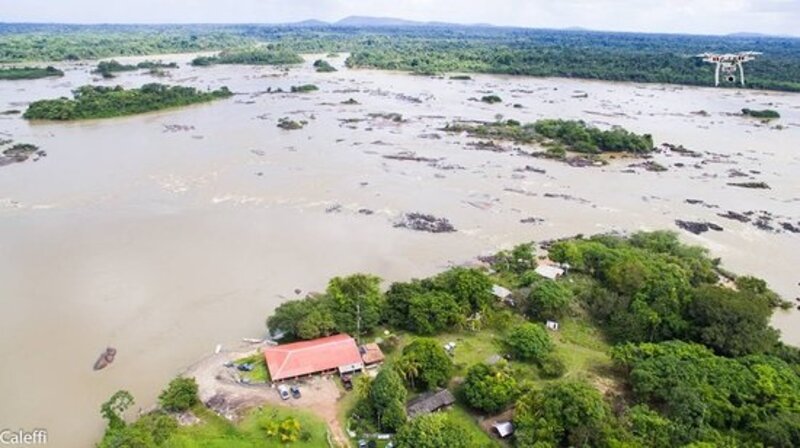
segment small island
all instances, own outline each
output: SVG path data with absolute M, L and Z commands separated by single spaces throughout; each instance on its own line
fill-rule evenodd
M 43 67 L 20 67 L 0 68 L 0 80 L 20 80 L 37 79 L 49 77 L 60 77 L 64 75 L 63 71 L 51 66 Z
M 244 49 L 223 51 L 216 56 L 200 56 L 192 60 L 192 66 L 209 66 L 219 64 L 263 65 L 283 65 L 298 64 L 303 62 L 302 57 L 295 52 L 277 48 L 263 47 L 265 48 Z
M 136 89 L 125 89 L 121 87 L 83 86 L 73 92 L 74 99 L 63 98 L 37 101 L 30 104 L 23 117 L 30 120 L 49 120 L 66 121 L 117 117 L 137 114 L 210 101 L 229 97 L 234 94 L 225 86 L 216 90 L 204 92 L 192 87 L 172 86 L 155 83 L 150 83 Z
M 769 109 L 760 110 L 756 110 L 745 108 L 741 110 L 743 116 L 768 120 L 780 118 L 780 115 L 777 111 Z
M 313 65 L 318 73 L 328 73 L 338 71 L 330 63 L 324 60 L 320 59 L 314 62 Z
M 546 156 L 562 160 L 568 151 L 584 154 L 595 155 L 607 152 L 614 152 L 638 154 L 645 154 L 654 151 L 653 137 L 649 134 L 640 135 L 618 127 L 612 127 L 606 131 L 589 125 L 583 121 L 555 119 L 543 119 L 532 123 L 523 124 L 515 120 L 511 120 L 481 123 L 472 123 L 458 122 L 449 124 L 442 130 L 455 133 L 465 132 L 471 137 L 505 141 L 510 141 L 517 144 L 539 144 L 547 148 Z
M 115 60 L 109 61 L 102 61 L 98 63 L 97 68 L 92 72 L 99 74 L 105 78 L 113 78 L 115 73 L 121 72 L 134 71 L 141 69 L 148 69 L 152 71 L 166 69 L 173 69 L 178 68 L 177 62 L 165 63 L 158 61 L 144 61 L 134 65 L 122 64 Z

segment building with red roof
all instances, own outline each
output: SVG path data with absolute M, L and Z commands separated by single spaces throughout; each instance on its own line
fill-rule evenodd
M 307 341 L 303 341 L 264 348 L 264 354 L 270 377 L 272 381 L 282 381 L 310 375 L 337 372 L 343 374 L 362 370 L 364 366 L 357 344 L 353 338 L 345 334 L 331 336 Z

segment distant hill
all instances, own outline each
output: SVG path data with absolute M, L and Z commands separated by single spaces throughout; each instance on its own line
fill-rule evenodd
M 332 25 L 343 27 L 412 27 L 416 26 L 435 27 L 492 27 L 495 26 L 487 23 L 463 24 L 435 21 L 418 21 L 388 17 L 352 16 L 350 16 L 333 23 Z
M 333 23 L 337 26 L 362 27 L 387 27 L 410 26 L 420 26 L 425 25 L 428 23 L 409 20 L 386 17 L 351 16 L 350 16 Z
M 326 22 L 319 20 L 313 19 L 304 20 L 299 22 L 289 23 L 285 25 L 288 25 L 298 27 L 314 27 L 329 26 L 330 24 Z
M 781 37 L 790 37 L 792 36 L 777 35 L 761 33 L 749 32 L 738 32 L 732 33 L 726 35 L 727 37 L 746 38 L 760 38 Z

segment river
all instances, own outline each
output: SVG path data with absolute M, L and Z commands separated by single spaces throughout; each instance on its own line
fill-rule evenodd
M 800 223 L 800 94 L 481 75 L 468 82 L 343 67 L 344 56 L 331 60 L 340 72 L 318 75 L 308 62 L 287 72 L 275 68 L 238 66 L 190 67 L 188 54 L 157 57 L 182 64 L 163 80 L 141 72 L 122 73 L 114 80 L 97 80 L 88 63 L 57 63 L 67 74 L 62 78 L 0 83 L 0 110 L 23 109 L 32 100 L 64 96 L 85 83 L 134 87 L 151 81 L 215 88 L 227 84 L 238 96 L 212 103 L 118 119 L 68 123 L 29 123 L 17 115 L 0 115 L 0 138 L 40 145 L 48 157 L 0 168 L 0 315 L 4 318 L 0 354 L 0 427 L 47 429 L 52 447 L 90 447 L 103 431 L 98 406 L 117 389 L 129 389 L 138 399 L 134 409 L 151 407 L 161 387 L 185 366 L 222 344 L 229 347 L 244 337 L 262 337 L 266 315 L 281 302 L 324 287 L 329 277 L 363 271 L 380 275 L 387 281 L 422 276 L 520 242 L 611 231 L 676 229 L 675 219 L 711 221 L 725 228 L 696 236 L 680 230 L 685 242 L 706 246 L 731 271 L 763 277 L 788 300 L 800 296 L 800 234 L 768 231 L 717 216 L 724 211 L 770 211 L 779 222 Z M 654 159 L 671 169 L 658 173 L 627 166 L 634 161 L 615 161 L 603 168 L 579 168 L 517 154 L 469 149 L 470 138 L 438 131 L 454 119 L 492 120 L 500 116 L 525 121 L 547 118 L 578 118 L 602 126 L 617 125 L 707 154 L 698 159 L 664 153 Z M 433 235 L 392 226 L 402 213 L 414 210 L 448 218 L 459 232 Z M 778 312 L 773 321 L 788 343 L 800 344 L 800 313 Z M 781 130 L 733 114 L 745 107 L 779 109 Z M 117 361 L 105 370 L 94 372 L 91 364 L 107 345 L 118 349 Z M 264 94 L 265 89 L 315 83 L 321 91 L 307 94 Z M 285 131 L 275 127 L 280 117 L 309 121 L 302 130 Z M 768 182 L 770 190 L 737 188 L 726 184 L 751 180 Z M 383 158 L 406 151 L 437 162 L 416 162 Z M 489 105 L 473 100 L 491 92 L 505 99 L 503 104 Z M 401 113 L 403 122 L 371 117 L 371 113 Z M 118 58 L 124 63 L 152 58 Z M 353 97 L 360 105 L 340 104 Z M 527 164 L 545 172 L 525 171 Z M 735 169 L 747 176 L 730 177 Z

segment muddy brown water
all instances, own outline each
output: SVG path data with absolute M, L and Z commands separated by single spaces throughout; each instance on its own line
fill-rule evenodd
M 710 221 L 726 229 L 697 236 L 682 231 L 684 241 L 705 246 L 732 271 L 763 277 L 788 300 L 800 296 L 800 234 L 766 232 L 716 215 L 726 211 L 766 210 L 788 222 L 800 222 L 800 95 L 794 94 L 550 79 L 475 76 L 471 82 L 341 68 L 344 58 L 333 59 L 340 72 L 317 75 L 308 63 L 285 74 L 276 68 L 225 66 L 198 69 L 185 65 L 192 57 L 171 55 L 158 58 L 182 63 L 170 78 L 158 79 L 139 71 L 96 84 L 132 87 L 156 80 L 211 89 L 225 84 L 240 95 L 214 103 L 118 119 L 70 123 L 30 123 L 15 115 L 0 116 L 0 137 L 37 144 L 49 154 L 43 160 L 0 167 L 0 316 L 4 317 L 0 354 L 0 427 L 48 429 L 53 447 L 89 447 L 102 433 L 99 405 L 117 389 L 129 389 L 138 400 L 134 410 L 152 405 L 161 387 L 185 366 L 222 344 L 230 346 L 243 337 L 261 337 L 265 318 L 278 303 L 296 297 L 294 290 L 320 290 L 331 276 L 368 270 L 390 281 L 431 274 L 451 265 L 525 241 L 611 231 L 673 229 L 675 219 Z M 438 132 L 449 120 L 463 119 L 493 120 L 499 115 L 527 122 L 546 117 L 580 118 L 601 126 L 618 125 L 696 150 L 721 154 L 697 159 L 660 153 L 655 160 L 671 169 L 663 174 L 628 168 L 624 161 L 602 168 L 577 168 L 515 154 L 467 150 L 468 137 Z M 95 78 L 87 64 L 56 64 L 67 72 L 65 78 L 0 83 L 0 110 L 23 109 L 28 101 L 61 96 Z M 450 219 L 458 233 L 432 235 L 392 227 L 399 214 L 415 210 Z M 800 314 L 786 311 L 773 318 L 787 343 L 800 344 Z M 783 117 L 770 126 L 732 115 L 743 107 L 778 109 Z M 267 88 L 316 83 L 321 90 L 310 95 L 258 94 Z M 91 364 L 108 345 L 118 349 L 115 363 L 95 373 Z M 303 130 L 283 131 L 275 126 L 280 117 L 309 121 Z M 385 159 L 405 151 L 440 160 L 436 163 Z M 771 190 L 742 189 L 726 185 L 744 180 L 767 181 Z M 504 98 L 504 104 L 489 105 L 469 100 L 492 92 Z M 402 113 L 404 123 L 368 117 L 369 113 Z M 759 171 L 748 179 L 728 177 L 731 169 Z M 688 204 L 685 199 L 699 199 L 719 208 Z M 547 173 L 514 171 L 530 165 Z M 543 218 L 542 223 L 521 223 L 526 218 Z M 340 105 L 351 97 L 361 105 Z

